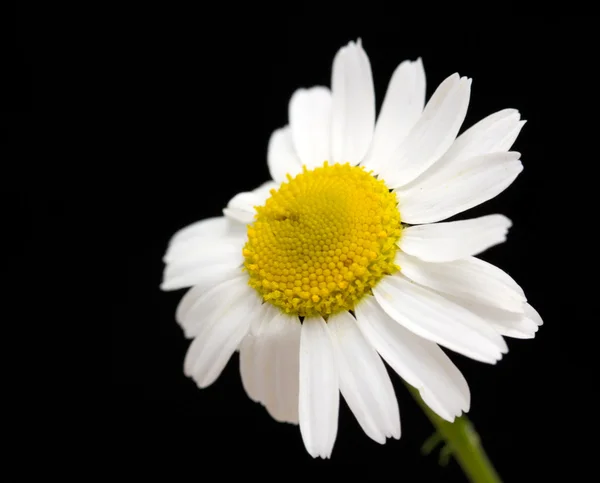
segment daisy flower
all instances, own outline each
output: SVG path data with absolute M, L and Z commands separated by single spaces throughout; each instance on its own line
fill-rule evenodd
M 243 386 L 251 399 L 262 404 L 276 421 L 298 424 L 307 451 L 314 457 L 330 458 L 336 437 L 340 392 L 366 434 L 378 443 L 401 436 L 398 402 L 383 360 L 409 384 L 418 390 L 425 404 L 448 422 L 470 409 L 470 393 L 466 380 L 441 347 L 486 363 L 495 364 L 508 350 L 503 337 L 532 338 L 543 321 L 526 300 L 523 290 L 506 272 L 474 256 L 503 241 L 512 222 L 500 213 L 453 222 L 442 221 L 495 197 L 509 186 L 522 170 L 519 153 L 509 151 L 524 124 L 517 110 L 506 109 L 488 116 L 458 136 L 469 105 L 471 79 L 454 74 L 442 82 L 425 105 L 425 75 L 421 59 L 402 62 L 393 73 L 377 120 L 370 62 L 359 40 L 340 49 L 333 60 L 331 89 L 319 86 L 295 91 L 289 103 L 289 124 L 271 134 L 266 160 L 273 180 L 230 199 L 221 216 L 198 221 L 173 235 L 166 252 L 163 291 L 191 287 L 177 306 L 176 319 L 191 342 L 183 368 L 201 389 L 213 384 L 237 349 Z

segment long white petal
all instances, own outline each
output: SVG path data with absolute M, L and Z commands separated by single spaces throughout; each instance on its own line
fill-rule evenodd
M 274 361 L 272 362 L 275 366 L 275 396 L 273 400 L 267 402 L 266 407 L 271 416 L 278 421 L 288 422 L 294 424 L 298 424 L 299 376 L 299 353 L 301 326 L 299 319 L 285 314 L 281 313 L 269 323 L 273 326 L 269 329 L 276 339 Z
M 387 437 L 400 438 L 400 421 L 398 404 L 390 378 L 382 361 L 377 353 L 364 337 L 359 329 L 353 316 L 348 312 L 343 312 L 329 318 L 327 325 L 331 332 L 334 345 L 339 375 L 340 390 L 345 399 L 360 425 L 368 436 L 380 444 L 384 444 Z
M 389 316 L 416 334 L 466 356 L 482 362 L 496 363 L 508 349 L 505 342 L 500 335 L 476 315 L 439 294 L 412 282 L 400 274 L 383 278 L 373 290 L 376 299 Z
M 160 288 L 164 290 L 175 290 L 200 284 L 207 280 L 218 280 L 221 275 L 240 267 L 244 261 L 242 251 L 245 241 L 245 237 L 209 238 L 193 238 L 193 245 L 186 242 L 176 245 L 171 255 L 171 260 L 165 265 L 162 282 Z
M 272 181 L 267 181 L 257 188 L 249 192 L 242 192 L 237 194 L 228 202 L 227 207 L 222 211 L 226 216 L 241 223 L 248 224 L 253 222 L 256 214 L 255 206 L 262 206 L 271 195 L 269 190 L 278 188 L 279 183 Z
M 249 332 L 244 338 L 239 348 L 240 360 L 240 371 L 242 384 L 248 395 L 254 401 L 264 404 L 272 390 L 274 366 L 271 362 L 273 358 L 272 353 L 274 349 L 274 345 L 265 343 L 262 337 L 264 330 L 268 323 L 276 317 L 279 312 L 274 306 L 268 303 L 261 304 L 261 311 L 253 319 Z
M 404 61 L 397 67 L 392 76 L 376 123 L 374 135 L 369 152 L 362 164 L 367 168 L 378 172 L 382 162 L 387 161 L 404 140 L 421 115 L 425 103 L 426 83 L 422 60 L 420 58 L 415 61 Z
M 270 180 L 263 183 L 258 187 L 251 192 L 258 198 L 260 205 L 263 205 L 266 201 L 271 195 L 271 189 L 278 189 L 281 183 L 271 180 Z
M 524 304 L 524 311 L 525 315 L 537 325 L 539 326 L 543 325 L 543 320 L 537 310 L 529 304 Z
M 247 333 L 254 315 L 260 311 L 261 301 L 254 290 L 247 286 L 247 291 L 237 298 L 236 302 L 227 304 L 219 313 L 219 317 L 211 317 L 191 344 L 184 363 L 184 372 L 188 377 L 192 377 L 200 388 L 204 388 L 212 384 L 219 376 L 232 355 L 236 350 Z
M 175 317 L 177 322 L 182 326 L 188 312 L 200 298 L 204 294 L 216 286 L 226 281 L 236 279 L 241 276 L 241 271 L 239 267 L 217 271 L 209 271 L 201 273 L 201 278 L 197 279 L 196 283 L 193 287 L 189 289 L 181 299 L 177 307 Z
M 301 325 L 298 318 L 278 312 L 275 316 L 265 319 L 260 331 L 256 336 L 248 335 L 240 349 L 240 359 L 242 379 L 245 387 L 251 398 L 264 404 L 270 415 L 277 421 L 298 424 L 299 372 L 299 352 Z
M 534 338 L 535 334 L 538 330 L 538 325 L 525 313 L 521 313 L 511 312 L 487 305 L 471 302 L 453 297 L 449 297 L 455 302 L 463 306 L 480 317 L 481 319 L 485 321 L 500 334 L 507 337 L 526 339 Z M 522 311 L 525 312 L 525 306 Z
M 395 150 L 386 163 L 381 166 L 380 174 L 389 188 L 396 188 L 409 183 L 431 166 L 447 151 L 456 137 L 465 117 L 469 102 L 471 80 L 454 74 L 442 82 L 426 106 L 420 118 L 401 145 Z
M 214 264 L 218 261 L 226 262 L 240 253 L 246 239 L 245 235 L 239 236 L 231 236 L 214 238 L 204 237 L 191 240 L 193 243 L 185 242 L 176 244 L 171 251 L 166 262 L 167 266 L 179 267 L 194 266 L 200 264 Z
M 181 256 L 174 261 L 167 263 L 164 270 L 162 283 L 160 288 L 166 291 L 189 287 L 199 284 L 203 284 L 206 280 L 219 280 L 222 274 L 224 275 L 241 266 L 243 262 L 242 248 L 244 243 L 243 239 L 224 239 L 219 240 L 197 241 L 197 245 L 191 248 L 185 256 Z
M 511 148 L 525 122 L 520 120 L 520 115 L 518 111 L 514 109 L 504 109 L 493 114 L 483 119 L 468 129 L 458 137 L 444 157 L 444 162 L 448 162 L 465 160 L 475 156 L 497 152 L 504 152 Z
M 235 305 L 238 298 L 243 296 L 250 291 L 256 295 L 256 292 L 247 285 L 247 274 L 240 274 L 236 277 L 222 282 L 215 286 L 193 301 L 193 303 L 180 313 L 180 323 L 185 333 L 186 337 L 190 338 L 198 336 L 212 321 L 218 319 L 231 306 Z
M 470 302 L 479 303 L 519 313 L 523 313 L 523 304 L 526 300 L 523 291 L 511 277 L 499 268 L 487 262 L 473 257 L 442 263 L 427 262 L 398 251 L 396 262 L 405 276 L 421 285 L 428 287 L 434 290 L 448 294 Z
M 507 153 L 495 153 L 474 157 L 462 163 L 456 171 L 448 171 L 443 179 L 417 185 L 407 190 L 400 189 L 396 191 L 401 215 L 403 221 L 410 224 L 422 224 L 440 221 L 492 199 L 506 189 L 516 178 L 523 168 L 522 164 L 519 158 L 521 153 L 509 152 Z
M 167 250 L 162 261 L 167 261 L 171 250 L 178 245 L 185 244 L 194 239 L 200 239 L 204 237 L 215 238 L 226 236 L 230 223 L 228 219 L 222 216 L 205 219 L 195 222 L 180 229 L 173 235 L 169 241 Z
M 290 126 L 286 126 L 273 132 L 268 143 L 267 156 L 267 162 L 270 174 L 273 179 L 278 182 L 285 182 L 287 174 L 294 176 L 302 171 L 302 164 L 294 148 L 292 140 L 291 130 Z
M 306 318 L 302 325 L 300 341 L 299 421 L 302 438 L 307 450 L 313 457 L 329 458 L 337 435 L 339 403 L 339 390 L 338 373 L 335 361 L 333 344 L 325 321 L 321 318 Z
M 249 398 L 255 402 L 261 402 L 262 396 L 262 375 L 256 369 L 257 364 L 256 360 L 258 353 L 256 349 L 257 341 L 257 337 L 248 333 L 242 341 L 239 348 L 239 352 L 240 372 L 242 384 Z
M 451 422 L 464 411 L 468 411 L 470 406 L 470 393 L 466 380 L 455 365 L 437 344 L 416 335 L 389 317 L 373 297 L 367 295 L 355 309 L 358 326 L 368 341 L 388 364 L 409 384 L 418 389 L 422 398 L 438 415 Z
M 373 134 L 375 121 L 375 96 L 372 75 L 369 60 L 359 41 L 352 42 L 339 50 L 334 59 L 332 71 L 332 114 L 331 139 L 332 161 L 336 163 L 346 163 L 357 164 L 364 158 L 370 145 Z
M 236 229 L 235 231 L 231 231 L 223 236 L 200 235 L 176 242 L 170 245 L 163 259 L 164 263 L 185 264 L 203 257 L 203 254 L 222 244 L 234 244 L 241 247 L 245 242 L 246 238 L 245 229 L 244 231 Z M 238 224 L 229 220 L 227 221 L 233 223 Z
M 331 153 L 330 149 L 331 131 L 331 115 L 332 99 L 330 90 L 326 87 L 317 86 L 309 89 L 299 89 L 292 95 L 289 105 L 289 119 L 294 147 L 302 163 L 309 169 L 319 166 L 330 159 Z
M 443 157 L 424 173 L 408 185 L 404 186 L 403 190 L 425 184 L 430 184 L 448 179 L 461 169 L 463 163 L 474 157 L 488 154 L 509 151 L 525 122 L 520 120 L 520 113 L 514 109 L 506 109 L 488 116 L 471 127 L 458 137 Z
M 505 242 L 508 230 L 512 224 L 508 218 L 499 214 L 495 214 L 472 219 L 450 222 L 411 226 L 404 229 L 398 244 L 402 251 L 429 262 L 447 262 L 478 254 L 493 246 Z

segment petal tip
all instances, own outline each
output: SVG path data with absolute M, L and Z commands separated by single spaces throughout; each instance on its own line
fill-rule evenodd
M 170 284 L 169 281 L 164 281 L 159 285 L 159 289 L 166 292 L 175 290 L 179 287 L 174 286 L 176 285 L 171 282 Z

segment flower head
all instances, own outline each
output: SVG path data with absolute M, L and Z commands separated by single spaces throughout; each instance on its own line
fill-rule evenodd
M 177 308 L 176 318 L 192 342 L 186 356 L 184 371 L 202 388 L 214 383 L 234 352 L 239 349 L 242 380 L 249 397 L 262 404 L 276 420 L 299 424 L 305 446 L 312 456 L 330 457 L 336 436 L 340 391 L 366 434 L 381 444 L 389 437 L 400 438 L 399 406 L 382 358 L 411 386 L 417 387 L 424 402 L 441 417 L 450 421 L 470 407 L 470 393 L 465 379 L 440 346 L 486 363 L 496 363 L 508 349 L 503 337 L 532 338 L 542 322 L 516 282 L 502 270 L 474 256 L 504 240 L 512 222 L 498 214 L 448 223 L 443 220 L 491 199 L 508 187 L 522 170 L 519 153 L 509 151 L 524 124 L 516 110 L 508 109 L 492 114 L 457 137 L 468 108 L 471 80 L 455 74 L 445 79 L 425 106 L 425 76 L 421 60 L 402 62 L 394 72 L 376 122 L 372 75 L 368 58 L 359 41 L 343 47 L 334 58 L 331 86 L 296 90 L 289 103 L 289 125 L 275 131 L 269 141 L 267 161 L 273 180 L 231 199 L 222 216 L 198 222 L 175 233 L 165 255 L 164 291 L 190 287 Z

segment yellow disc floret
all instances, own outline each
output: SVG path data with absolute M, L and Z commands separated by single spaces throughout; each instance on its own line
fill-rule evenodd
M 310 171 L 306 169 L 294 178 L 288 175 L 288 182 L 282 184 L 278 190 L 271 190 L 271 196 L 262 207 L 256 207 L 255 222 L 248 227 L 248 240 L 243 251 L 245 268 L 249 275 L 249 284 L 259 292 L 263 298 L 285 312 L 302 316 L 326 316 L 345 310 L 352 310 L 357 302 L 374 287 L 383 276 L 395 272 L 398 268 L 394 263 L 401 226 L 396 197 L 385 185 L 362 168 L 338 164 L 330 165 L 326 162 L 323 166 Z

